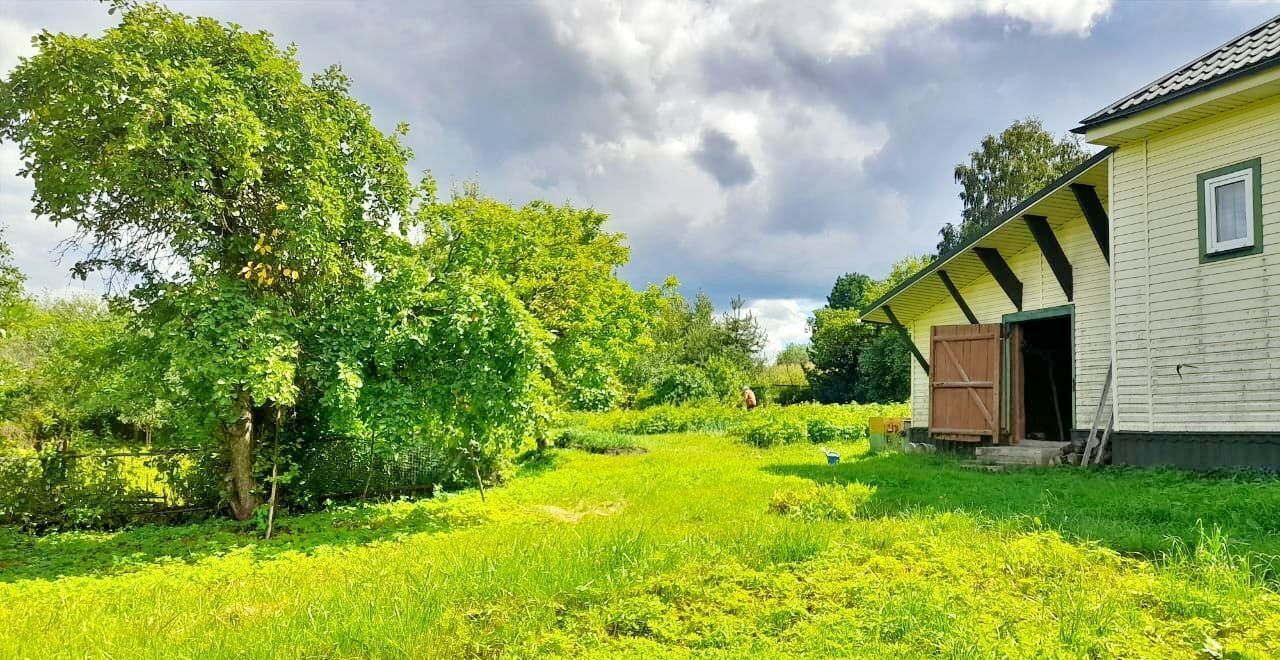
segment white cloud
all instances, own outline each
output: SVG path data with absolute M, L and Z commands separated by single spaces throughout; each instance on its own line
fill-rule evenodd
M 1109 14 L 1114 0 L 851 0 L 824 2 L 729 0 L 713 3 L 674 3 L 663 0 L 620 0 L 612 3 L 595 0 L 545 0 L 549 10 L 556 15 L 556 33 L 563 42 L 573 44 L 596 60 L 613 64 L 639 86 L 685 70 L 681 65 L 730 38 L 739 46 L 767 47 L 774 38 L 836 58 L 868 54 L 896 31 L 915 25 L 933 25 L 970 17 L 992 17 L 1025 22 L 1041 33 L 1087 36 L 1097 21 Z
M 276 32 L 278 43 L 297 42 L 306 71 L 339 61 L 353 78 L 355 96 L 371 105 L 380 126 L 407 119 L 417 167 L 432 169 L 445 185 L 474 177 L 489 194 L 520 204 L 536 197 L 596 208 L 611 215 L 610 229 L 630 234 L 634 265 L 625 272 L 639 285 L 675 273 L 690 291 L 705 290 L 722 306 L 735 292 L 764 301 L 822 295 L 837 275 L 852 270 L 879 276 L 896 257 L 932 248 L 936 228 L 959 211 L 949 170 L 981 136 L 1027 114 L 1041 114 L 1056 131 L 1072 119 L 1087 84 L 1090 96 L 1079 116 L 1108 100 L 1110 92 L 1092 93 L 1118 67 L 1098 38 L 1083 48 L 1076 37 L 1111 34 L 1123 22 L 1153 16 L 1118 4 L 1111 21 L 1112 0 L 871 0 L 855 2 L 592 0 L 541 0 L 537 4 L 447 3 L 425 11 L 417 4 L 194 2 L 179 9 Z M 25 216 L 31 188 L 0 161 L 0 212 L 33 283 L 52 288 L 67 286 L 66 267 L 49 265 L 52 225 Z M 37 28 L 91 34 L 116 21 L 99 5 L 2 4 L 0 66 L 8 69 Z M 697 158 L 708 132 L 730 136 L 738 175 L 717 175 Z M 1065 72 L 1048 65 L 1065 59 L 1062 53 L 1078 54 Z M 1124 79 L 1122 93 L 1150 74 Z M 1153 38 L 1130 24 L 1125 32 Z
M 31 55 L 34 51 L 30 41 L 36 30 L 11 19 L 0 17 L 0 72 L 6 72 L 18 63 L 19 57 Z
M 60 242 L 72 235 L 71 225 L 54 226 L 50 221 L 35 218 L 30 212 L 32 188 L 30 181 L 17 175 L 21 165 L 17 147 L 10 143 L 0 143 L 0 227 L 3 231 L 3 240 L 12 248 L 15 264 L 26 277 L 28 289 L 37 294 L 65 295 L 85 292 L 86 283 L 71 280 L 67 265 L 59 262 L 55 250 Z
M 824 301 L 800 298 L 790 299 L 758 299 L 746 301 L 746 309 L 751 312 L 768 335 L 768 343 L 763 352 L 766 358 L 770 360 L 790 343 L 805 343 L 809 340 L 807 322 L 813 311 L 823 305 Z

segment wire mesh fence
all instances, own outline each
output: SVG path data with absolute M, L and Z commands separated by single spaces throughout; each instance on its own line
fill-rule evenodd
M 208 497 L 195 488 L 189 476 L 198 452 L 188 449 L 158 449 L 123 452 L 52 452 L 31 456 L 0 457 L 0 523 L 33 528 L 66 527 L 109 527 L 127 523 L 136 516 L 209 507 Z
M 403 447 L 392 450 L 382 450 L 360 443 L 336 441 L 317 443 L 309 446 L 300 453 L 298 461 L 298 478 L 292 489 L 295 494 L 305 497 L 359 498 L 418 493 L 430 494 L 435 486 L 447 481 L 448 467 L 440 451 L 425 447 Z
M 53 452 L 30 456 L 0 456 L 0 524 L 37 529 L 83 527 L 107 528 L 164 516 L 214 510 L 219 505 L 225 466 L 217 455 L 201 449 L 179 448 L 105 452 Z M 294 507 L 312 508 L 329 499 L 353 499 L 432 494 L 438 484 L 447 483 L 450 470 L 440 451 L 427 447 L 405 447 L 384 451 L 356 442 L 336 440 L 306 444 L 291 457 L 287 480 L 281 485 L 282 500 Z

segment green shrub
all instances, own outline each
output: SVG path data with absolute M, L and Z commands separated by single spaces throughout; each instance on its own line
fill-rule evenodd
M 780 405 L 791 405 L 813 401 L 813 394 L 811 389 L 807 384 L 798 386 L 782 385 L 777 385 L 774 389 L 776 393 L 773 400 Z
M 717 390 L 713 382 L 701 368 L 693 365 L 673 365 L 660 373 L 651 384 L 653 404 L 675 404 L 717 398 Z
M 749 412 L 741 408 L 720 404 L 657 406 L 636 410 L 616 410 L 603 413 L 574 413 L 562 415 L 557 421 L 561 426 L 634 434 L 648 434 L 690 432 L 727 432 L 759 446 L 771 446 L 793 442 L 852 442 L 866 437 L 870 417 L 909 417 L 908 404 L 849 404 L 827 405 L 810 403 L 790 406 L 765 406 Z
M 775 491 L 769 503 L 770 511 L 782 515 L 807 520 L 830 520 L 841 521 L 854 519 L 859 511 L 875 494 L 877 488 L 858 482 L 843 485 L 837 484 L 822 485 L 812 484 L 797 488 L 788 488 Z
M 739 433 L 747 443 L 760 447 L 771 447 L 779 445 L 805 442 L 808 438 L 807 426 L 799 420 L 767 417 L 761 420 L 747 423 Z
M 631 436 L 609 431 L 600 431 L 578 428 L 568 428 L 562 430 L 556 435 L 554 445 L 560 448 L 577 449 L 595 453 L 614 453 L 637 448 L 636 444 Z

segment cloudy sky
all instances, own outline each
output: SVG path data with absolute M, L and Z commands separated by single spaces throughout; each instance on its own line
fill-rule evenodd
M 172 7 L 272 32 L 280 43 L 295 42 L 307 71 L 339 62 L 354 80 L 354 95 L 372 106 L 377 122 L 386 129 L 408 120 L 416 169 L 429 169 L 446 184 L 475 178 L 488 194 L 519 204 L 536 198 L 598 208 L 611 216 L 612 230 L 628 233 L 633 254 L 625 274 L 636 286 L 678 275 L 687 293 L 705 291 L 723 307 L 733 295 L 745 296 L 771 333 L 772 348 L 804 338 L 804 318 L 819 304 L 836 276 L 851 269 L 880 277 L 899 256 L 933 250 L 938 226 L 960 214 L 951 170 L 983 136 L 1027 115 L 1039 116 L 1055 133 L 1067 132 L 1078 119 L 1279 12 L 1277 5 L 1259 2 L 1114 2 L 1107 0 L 870 0 L 843 3 L 814 0 L 708 2 L 530 0 L 390 2 L 332 0 L 304 2 L 169 2 Z M 0 223 L 32 288 L 58 293 L 75 286 L 50 250 L 66 232 L 28 214 L 31 186 L 19 177 L 16 148 L 0 143 Z M 113 22 L 102 4 L 87 1 L 0 2 L 0 72 L 8 72 L 39 29 L 95 34 Z

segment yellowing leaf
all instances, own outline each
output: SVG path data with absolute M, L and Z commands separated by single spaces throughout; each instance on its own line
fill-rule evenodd
M 274 208 L 278 211 L 282 211 L 287 210 L 288 206 L 284 203 L 282 202 L 278 202 Z

